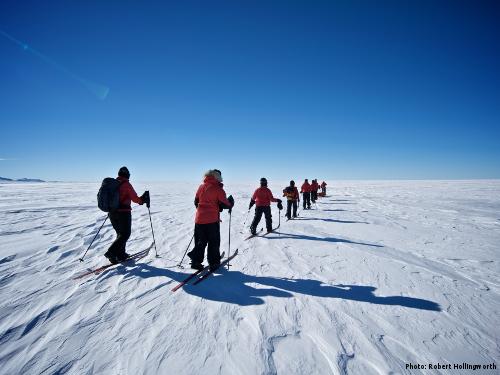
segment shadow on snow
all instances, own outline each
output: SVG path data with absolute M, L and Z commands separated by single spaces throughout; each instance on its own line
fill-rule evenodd
M 401 296 L 376 296 L 373 292 L 377 289 L 371 286 L 353 285 L 328 285 L 317 280 L 307 279 L 293 279 L 246 275 L 239 271 L 228 271 L 224 269 L 220 274 L 216 274 L 198 285 L 186 285 L 183 289 L 186 293 L 206 299 L 214 301 L 236 304 L 241 306 L 260 305 L 265 303 L 262 297 L 275 297 L 290 298 L 297 294 L 326 298 L 334 298 L 381 305 L 396 306 L 433 311 L 441 311 L 440 306 L 435 302 L 417 298 Z M 158 268 L 148 264 L 138 264 L 136 268 L 126 271 L 129 276 L 145 278 L 158 277 L 165 277 L 179 282 L 188 276 L 188 274 L 167 269 Z M 154 289 L 166 286 L 165 282 Z M 264 287 L 253 287 L 257 284 Z M 172 283 L 167 283 L 170 288 Z M 166 293 L 170 293 L 169 289 Z
M 332 237 L 319 237 L 307 235 L 296 234 L 280 232 L 274 232 L 271 234 L 278 234 L 280 237 L 272 236 L 261 236 L 260 238 L 271 240 L 280 239 L 301 239 L 315 241 L 320 241 L 336 243 L 346 243 L 360 245 L 376 247 L 385 247 L 382 245 L 373 244 L 367 243 L 359 242 L 343 239 Z
M 326 219 L 311 217 L 306 218 L 304 217 L 299 217 L 294 219 L 295 220 L 301 220 L 305 221 L 310 220 L 315 220 L 328 222 L 341 223 L 354 223 L 369 224 L 368 222 L 352 221 L 339 220 L 331 219 Z

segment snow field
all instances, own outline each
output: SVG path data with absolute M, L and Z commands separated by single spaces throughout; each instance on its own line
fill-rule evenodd
M 232 268 L 195 286 L 188 285 L 174 293 L 169 290 L 190 273 L 186 257 L 183 270 L 176 267 L 192 235 L 194 213 L 193 196 L 198 184 L 131 182 L 139 193 L 148 188 L 151 193 L 151 211 L 160 258 L 151 250 L 148 257 L 74 281 L 74 276 L 107 263 L 103 255 L 115 236 L 108 221 L 82 264 L 78 261 L 106 217 L 96 206 L 97 184 L 63 183 L 25 184 L 0 184 L 0 342 L 0 374 L 92 374 L 96 373 L 117 374 L 322 374 L 453 373 L 444 371 L 405 370 L 405 363 L 498 363 L 499 357 L 499 305 L 500 181 L 440 181 L 332 182 L 328 187 L 328 195 L 294 221 L 285 222 L 283 215 L 278 232 L 244 241 L 251 218 L 243 225 L 254 184 L 226 184 L 225 190 L 237 200 L 232 217 L 232 250 L 240 248 Z M 147 208 L 138 206 L 133 209 L 132 235 L 127 245 L 130 254 L 150 247 L 152 238 Z M 228 213 L 221 214 L 221 251 L 228 251 Z M 269 185 L 278 198 L 286 183 Z M 276 227 L 278 211 L 273 205 L 273 221 Z

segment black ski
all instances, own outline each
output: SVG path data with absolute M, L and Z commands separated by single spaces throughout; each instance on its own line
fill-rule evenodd
M 204 274 L 196 280 L 193 284 L 194 285 L 195 285 L 201 282 L 210 276 L 214 272 L 218 269 L 225 266 L 228 262 L 238 255 L 238 249 L 236 249 L 233 255 L 232 255 L 228 258 L 222 262 L 220 264 L 218 267 Z

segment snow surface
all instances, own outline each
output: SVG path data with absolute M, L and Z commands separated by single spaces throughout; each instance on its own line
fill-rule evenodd
M 231 270 L 171 293 L 171 288 L 192 271 L 176 267 L 191 237 L 194 217 L 193 196 L 197 183 L 134 183 L 138 193 L 149 187 L 152 201 L 151 213 L 160 257 L 155 259 L 154 248 L 146 258 L 77 280 L 72 279 L 83 272 L 108 263 L 103 256 L 115 233 L 107 222 L 83 264 L 78 261 L 106 216 L 96 208 L 97 183 L 0 184 L 0 374 L 337 374 L 458 373 L 453 371 L 406 371 L 405 363 L 500 363 L 499 337 L 500 181 L 421 181 L 355 182 L 330 182 L 327 198 L 321 198 L 312 211 L 300 211 L 300 220 L 281 223 L 279 232 L 245 241 L 248 229 L 243 227 L 250 196 L 256 185 L 228 183 L 224 188 L 237 199 L 232 219 L 232 249 L 240 248 Z M 149 247 L 152 240 L 148 210 L 138 206 L 133 210 L 133 230 L 128 249 L 132 253 Z M 228 250 L 228 213 L 222 213 L 222 250 Z M 285 184 L 270 185 L 277 197 Z M 277 208 L 273 206 L 274 224 L 278 221 Z

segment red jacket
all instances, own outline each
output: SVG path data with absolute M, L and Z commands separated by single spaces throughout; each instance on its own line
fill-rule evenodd
M 265 187 L 259 187 L 261 188 L 256 189 L 252 197 L 252 200 L 256 202 L 255 203 L 257 207 L 264 206 L 270 206 L 271 202 L 278 202 L 278 199 L 274 198 L 272 193 L 269 188 Z
M 231 203 L 227 200 L 225 191 L 223 189 L 223 184 L 218 181 L 212 176 L 206 176 L 202 185 L 200 185 L 195 196 L 195 203 L 197 206 L 195 221 L 196 224 L 207 224 L 219 222 L 219 204 L 221 203 L 227 207 L 231 207 Z
M 306 192 L 311 192 L 312 189 L 310 184 L 307 182 L 305 182 L 301 187 L 301 193 Z
M 319 188 L 319 186 L 317 182 L 312 182 L 310 186 L 311 186 L 311 191 L 317 191 Z
M 131 201 L 141 205 L 144 203 L 141 199 L 137 194 L 127 178 L 119 176 L 117 178 L 121 183 L 119 190 L 119 196 L 120 208 L 117 210 L 120 212 L 131 212 Z

